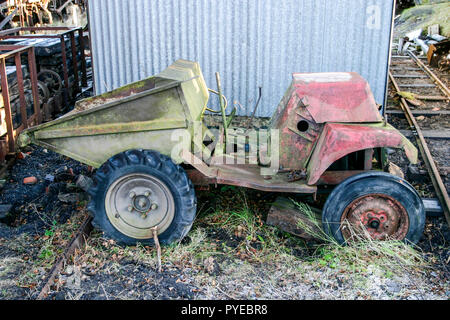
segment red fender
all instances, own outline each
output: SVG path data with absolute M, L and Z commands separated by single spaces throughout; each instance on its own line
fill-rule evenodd
M 326 170 L 336 161 L 347 155 L 361 150 L 384 147 L 399 148 L 403 148 L 407 156 L 411 163 L 416 164 L 418 159 L 418 152 L 414 145 L 396 129 L 390 125 L 382 123 L 370 124 L 351 124 L 327 123 L 316 145 L 308 164 L 308 185 L 315 185 L 319 179 Z

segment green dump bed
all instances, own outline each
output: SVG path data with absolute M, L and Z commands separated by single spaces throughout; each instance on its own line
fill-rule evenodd
M 156 150 L 170 157 L 173 147 L 180 142 L 170 140 L 174 129 L 187 128 L 192 136 L 193 121 L 200 121 L 209 98 L 208 90 L 198 63 L 189 61 L 179 60 L 156 76 L 134 83 L 104 94 L 77 102 L 74 110 L 58 119 L 24 131 L 19 138 L 19 147 L 33 143 L 65 155 L 88 165 L 98 168 L 111 157 L 127 150 L 138 149 Z

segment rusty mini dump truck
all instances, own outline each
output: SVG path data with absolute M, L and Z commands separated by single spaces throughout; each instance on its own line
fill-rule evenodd
M 108 236 L 122 243 L 132 245 L 138 243 L 153 244 L 153 232 L 156 228 L 159 240 L 166 244 L 181 240 L 189 231 L 195 218 L 197 204 L 194 186 L 223 185 L 241 186 L 268 192 L 307 194 L 315 195 L 322 186 L 337 186 L 328 197 L 322 212 L 323 230 L 341 243 L 352 240 L 354 236 L 363 233 L 377 240 L 396 239 L 416 243 L 420 238 L 424 229 L 425 212 L 421 199 L 413 187 L 401 178 L 382 172 L 383 154 L 381 148 L 403 148 L 411 162 L 417 163 L 417 149 L 395 129 L 385 122 L 379 111 L 367 82 L 356 73 L 314 73 L 294 74 L 291 83 L 274 114 L 268 127 L 251 130 L 230 127 L 230 116 L 225 116 L 226 100 L 221 93 L 220 80 L 218 76 L 218 92 L 223 124 L 220 128 L 208 128 L 203 121 L 210 95 L 198 63 L 179 60 L 158 75 L 98 96 L 79 101 L 72 112 L 58 119 L 27 130 L 19 136 L 19 147 L 33 143 L 75 159 L 97 169 L 94 186 L 88 191 L 91 197 L 88 209 L 94 217 L 93 224 Z

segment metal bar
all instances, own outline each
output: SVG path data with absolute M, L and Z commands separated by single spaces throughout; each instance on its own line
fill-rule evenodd
M 450 115 L 450 111 L 446 110 L 439 111 L 425 110 L 412 110 L 411 113 L 415 116 L 422 116 L 420 115 L 427 116 L 431 116 Z M 389 110 L 388 109 L 387 114 L 396 115 L 404 115 L 404 112 L 401 110 Z
M 71 32 L 70 35 L 71 47 L 72 61 L 74 73 L 75 91 L 77 93 L 81 91 L 80 88 L 79 78 L 78 67 L 77 54 L 75 38 L 74 32 Z
M 436 87 L 436 85 L 432 84 L 402 84 L 398 86 L 401 88 L 432 88 Z
M 27 32 L 44 31 L 64 31 L 76 29 L 77 28 L 69 27 L 58 27 L 44 26 L 42 27 L 19 27 L 0 31 L 0 37 L 22 32 L 27 31 Z
M 424 138 L 433 139 L 443 139 L 445 140 L 450 139 L 450 130 L 445 130 L 441 131 L 435 130 L 422 130 L 422 134 Z M 414 133 L 409 130 L 400 130 L 400 131 L 404 136 L 411 137 L 415 136 Z
M 24 39 L 43 38 L 50 38 L 48 39 L 54 38 L 58 38 L 61 36 L 59 35 L 51 35 L 33 34 L 29 34 L 27 35 L 0 35 L 0 39 Z
M 78 249 L 82 247 L 86 241 L 87 238 L 90 234 L 93 228 L 91 222 L 93 218 L 88 215 L 85 219 L 83 223 L 80 228 L 70 242 L 63 253 L 59 258 L 49 273 L 45 281 L 45 284 L 41 290 L 37 298 L 39 300 L 46 298 L 49 292 L 51 287 L 54 283 L 54 281 L 64 265 L 68 259 L 72 256 L 76 249 Z
M 31 82 L 32 91 L 34 108 L 34 113 L 36 116 L 38 124 L 42 123 L 42 115 L 40 111 L 40 104 L 39 99 L 38 84 L 37 73 L 36 64 L 35 53 L 35 49 L 36 48 L 32 47 L 28 49 L 28 59 Z
M 20 111 L 22 119 L 22 123 L 24 127 L 24 129 L 28 128 L 27 112 L 26 107 L 26 102 L 24 88 L 24 82 L 22 70 L 21 58 L 21 54 L 17 53 L 15 56 L 16 72 L 17 76 L 17 80 L 19 91 L 20 107 Z
M 30 45 L 30 46 L 0 46 L 0 49 L 9 50 L 11 50 L 7 48 L 13 48 L 12 51 L 8 52 L 9 53 L 2 54 L 0 55 L 0 59 L 6 59 L 11 57 L 15 54 L 19 52 L 22 52 L 28 49 L 34 47 Z M 15 50 L 14 48 L 15 47 Z
M 390 70 L 393 71 L 421 71 L 423 70 L 419 68 L 405 67 L 407 68 L 397 67 L 391 67 Z
M 64 9 L 66 7 L 71 3 L 72 3 L 72 0 L 67 0 L 66 2 L 57 9 L 56 10 L 57 13 L 60 14 L 61 14 L 61 13 Z
M 0 24 L 0 30 L 4 28 L 6 24 L 8 24 L 15 16 L 17 14 L 18 8 L 16 8 L 13 12 L 4 19 Z
M 69 94 L 69 83 L 67 61 L 66 48 L 64 36 L 63 34 L 62 36 L 60 36 L 61 41 L 61 45 L 62 55 L 63 65 L 64 77 L 65 87 L 67 91 L 67 94 Z
M 14 130 L 13 126 L 11 109 L 10 102 L 9 86 L 8 83 L 6 69 L 6 63 L 5 59 L 0 59 L 0 68 L 1 86 L 4 106 L 5 112 L 6 128 L 7 126 L 8 151 L 12 153 L 15 149 L 14 136 Z
M 223 98 L 222 94 L 222 90 L 221 85 L 220 76 L 219 72 L 216 72 L 216 78 L 219 95 L 219 98 L 221 110 L 223 120 L 225 139 L 226 143 L 228 143 L 228 134 L 227 125 L 226 116 Z
M 82 85 L 83 87 L 87 87 L 88 86 L 87 79 L 87 72 L 86 61 L 85 50 L 83 34 L 83 30 L 81 27 L 78 31 L 79 35 L 79 39 L 81 58 L 82 80 Z
M 445 185 L 444 185 L 440 176 L 439 171 L 433 159 L 428 147 L 425 139 L 416 120 L 411 112 L 407 102 L 402 96 L 400 99 L 402 108 L 407 118 L 409 125 L 414 128 L 417 134 L 415 137 L 417 141 L 423 159 L 426 165 L 431 179 L 437 195 L 441 203 L 448 224 L 450 225 L 450 201 Z M 396 91 L 400 93 L 399 87 L 391 73 L 389 73 L 391 81 L 394 86 Z
M 393 76 L 396 78 L 428 78 L 428 76 L 424 75 L 406 75 L 394 74 Z

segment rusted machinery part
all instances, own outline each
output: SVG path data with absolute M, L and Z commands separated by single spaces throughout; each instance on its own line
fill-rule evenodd
M 226 110 L 228 106 L 228 101 L 226 97 L 222 94 L 223 99 L 225 104 L 224 109 Z M 221 110 L 215 110 L 208 108 L 206 108 L 206 110 L 213 113 L 217 113 L 218 114 L 222 112 Z M 216 95 L 219 95 L 219 92 L 215 90 L 211 89 L 208 88 L 208 91 Z
M 362 228 L 356 232 L 362 232 L 362 238 L 366 232 L 373 240 L 384 240 L 388 239 L 397 240 L 402 240 L 406 237 L 409 227 L 409 219 L 406 211 L 399 201 L 385 194 L 370 194 L 362 197 L 355 200 L 345 208 L 341 218 L 342 233 L 346 241 L 350 241 L 354 237 L 353 230 L 345 225 L 347 221 L 350 226 L 358 226 Z
M 431 154 L 424 136 L 406 100 L 402 96 L 400 99 L 402 109 L 411 128 L 414 128 L 415 132 L 414 134 L 420 151 L 430 176 L 435 191 L 443 209 L 447 222 L 450 227 L 450 199 L 448 195 L 447 190 L 443 182 L 436 164 Z M 396 81 L 391 72 L 389 72 L 389 77 L 397 93 L 401 91 Z
M 91 201 L 87 208 L 94 216 L 93 225 L 104 232 L 106 236 L 126 245 L 135 245 L 141 243 L 148 245 L 154 245 L 153 228 L 158 227 L 158 238 L 162 244 L 169 244 L 180 240 L 185 237 L 192 226 L 196 212 L 196 199 L 194 186 L 181 166 L 175 164 L 170 158 L 155 151 L 137 150 L 131 150 L 117 155 L 108 160 L 97 172 L 95 178 L 95 184 L 88 192 L 91 196 Z
M 404 179 L 382 172 L 370 172 L 354 176 L 341 183 L 329 196 L 323 209 L 322 221 L 325 232 L 342 244 L 352 241 L 365 239 L 380 240 L 398 240 L 416 244 L 420 239 L 423 233 L 425 222 L 425 208 L 417 191 Z
M 45 103 L 49 100 L 50 96 L 50 92 L 46 84 L 47 83 L 41 82 L 43 81 L 38 81 L 38 87 L 40 102 L 41 105 Z
M 52 70 L 44 69 L 42 69 L 37 75 L 38 79 L 46 84 L 51 94 L 53 94 L 61 91 L 63 84 L 62 80 L 59 74 Z M 52 81 L 51 83 L 47 80 L 51 77 Z

